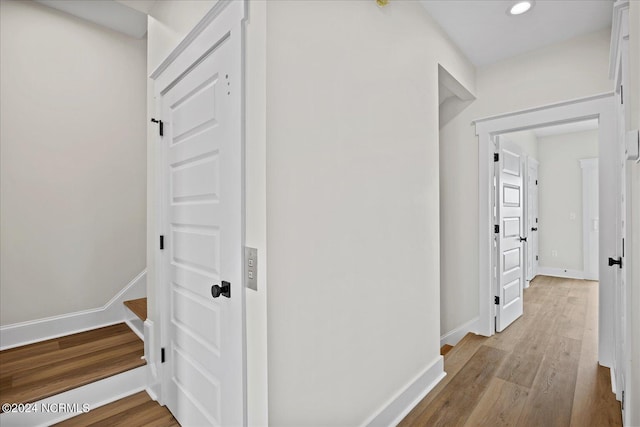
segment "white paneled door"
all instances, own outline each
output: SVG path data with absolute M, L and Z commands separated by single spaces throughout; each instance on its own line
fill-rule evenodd
M 242 186 L 241 103 L 241 59 L 235 33 L 226 33 L 212 47 L 161 94 L 162 118 L 164 122 L 163 150 L 164 258 L 163 280 L 166 293 L 166 360 L 163 366 L 165 402 L 182 426 L 240 426 L 244 424 L 243 386 L 243 316 L 242 255 Z
M 496 264 L 496 283 L 497 287 L 496 300 L 496 331 L 501 332 L 515 320 L 523 314 L 524 255 L 523 250 L 523 161 L 518 147 L 498 137 L 498 159 L 496 163 L 496 217 L 497 221 L 496 246 L 497 251 Z

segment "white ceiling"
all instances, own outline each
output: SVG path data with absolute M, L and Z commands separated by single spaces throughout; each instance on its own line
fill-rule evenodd
M 147 10 L 144 8 L 150 8 L 156 1 L 138 0 L 126 0 L 122 1 L 104 0 L 79 1 L 75 0 L 36 0 L 37 2 L 103 26 L 135 38 L 143 38 L 147 31 Z
M 598 119 L 585 120 L 587 121 L 574 122 L 558 125 L 553 126 L 549 126 L 541 128 L 533 129 L 534 134 L 539 138 L 542 137 L 560 135 L 565 134 L 574 133 L 598 129 Z
M 529 51 L 574 37 L 610 27 L 612 19 L 613 0 L 537 0 L 531 10 L 523 15 L 515 16 L 508 15 L 507 10 L 516 1 L 510 0 L 420 0 L 421 3 L 460 49 L 477 66 L 482 66 Z

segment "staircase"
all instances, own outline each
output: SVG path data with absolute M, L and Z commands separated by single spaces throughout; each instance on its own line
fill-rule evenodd
M 143 391 L 146 387 L 146 362 L 144 357 L 143 322 L 146 318 L 146 298 L 125 301 L 125 322 L 0 351 L 0 403 L 17 404 L 7 408 L 3 405 L 0 414 L 0 426 L 48 426 L 130 395 Z

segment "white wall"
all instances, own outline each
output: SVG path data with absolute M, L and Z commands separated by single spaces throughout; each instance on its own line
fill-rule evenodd
M 248 424 L 252 426 L 267 426 L 267 348 L 266 289 L 266 180 L 265 176 L 266 122 L 266 2 L 250 2 L 246 30 L 246 134 L 245 138 L 246 158 L 245 190 L 246 194 L 246 246 L 258 248 L 258 291 L 246 290 L 247 378 L 247 388 Z M 217 0 L 163 0 L 156 3 L 150 11 L 148 39 L 148 74 L 152 72 L 215 4 Z M 155 171 L 153 167 L 157 130 L 156 125 L 149 125 L 148 130 L 148 159 L 149 163 L 148 184 L 148 234 L 149 286 L 148 293 L 150 309 L 149 316 L 151 320 L 156 320 L 155 303 L 154 256 L 157 246 L 155 215 Z M 149 78 L 147 93 L 148 120 L 156 114 L 153 93 L 153 83 Z
M 145 268 L 145 58 L 146 42 L 125 36 L 33 2 L 3 0 L 0 4 L 0 63 L 1 193 L 0 324 L 4 325 L 101 307 Z
M 522 149 L 522 153 L 534 159 L 538 160 L 538 139 L 536 135 L 533 131 L 527 130 L 523 131 L 508 133 L 503 136 L 514 143 Z
M 477 74 L 477 100 L 440 130 L 441 146 L 441 168 L 448 173 L 442 174 L 441 215 L 442 257 L 442 293 L 449 296 L 443 299 L 442 309 L 443 335 L 478 317 L 478 222 L 477 217 L 478 183 L 478 142 L 471 122 L 476 119 L 547 104 L 612 91 L 613 86 L 608 77 L 609 30 L 604 30 L 515 57 L 478 69 Z
M 362 423 L 429 366 L 439 359 L 439 261 L 438 62 L 473 92 L 475 70 L 449 42 L 418 2 L 395 1 L 381 9 L 372 1 L 269 1 L 267 5 L 268 27 L 267 54 L 267 169 L 269 414 L 270 426 L 354 426 Z
M 583 272 L 583 238 L 582 171 L 579 160 L 598 157 L 598 130 L 589 131 L 542 137 L 538 139 L 539 173 L 539 268 L 557 268 Z

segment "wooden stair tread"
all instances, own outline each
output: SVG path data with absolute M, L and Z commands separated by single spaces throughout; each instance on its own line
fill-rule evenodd
M 124 301 L 124 305 L 130 310 L 138 317 L 144 322 L 147 318 L 147 297 L 132 300 Z
M 123 323 L 58 338 L 22 347 L 0 351 L 0 401 L 22 403 L 33 402 L 145 365 L 143 342 Z
M 441 355 L 444 356 L 452 349 L 453 349 L 454 346 L 453 346 L 446 344 L 441 347 L 440 352 Z
M 179 423 L 175 419 L 166 407 L 161 406 L 156 402 L 152 401 L 147 393 L 143 391 L 116 401 L 88 412 L 69 419 L 54 425 L 58 427 L 103 426 L 136 426 L 151 425 L 155 427 L 179 427 Z

